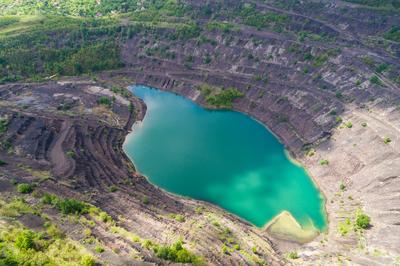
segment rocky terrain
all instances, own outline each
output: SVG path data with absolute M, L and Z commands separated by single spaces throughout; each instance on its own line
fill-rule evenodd
M 211 205 L 173 196 L 149 184 L 145 178 L 136 174 L 133 166 L 122 150 L 122 144 L 134 121 L 142 119 L 145 110 L 143 104 L 122 91 L 125 97 L 89 80 L 72 80 L 39 84 L 17 84 L 0 86 L 1 108 L 0 117 L 7 120 L 7 132 L 1 135 L 2 151 L 0 159 L 7 164 L 1 166 L 3 197 L 10 198 L 16 193 L 10 181 L 18 183 L 36 183 L 38 196 L 49 193 L 64 197 L 77 198 L 98 207 L 113 217 L 119 227 L 137 237 L 134 242 L 131 237 L 117 234 L 106 224 L 98 224 L 91 232 L 109 250 L 118 250 L 118 256 L 110 252 L 103 253 L 99 260 L 114 265 L 150 263 L 161 264 L 162 260 L 156 258 L 149 247 L 144 249 L 145 240 L 155 243 L 169 244 L 182 238 L 189 249 L 199 254 L 210 264 L 232 265 L 262 263 L 281 265 L 284 260 L 280 257 L 267 237 L 261 230 Z M 239 244 L 241 249 L 221 257 L 223 244 L 227 237 L 231 240 L 229 245 Z M 86 240 L 84 233 L 72 234 L 72 238 L 82 241 Z M 83 223 L 73 230 L 83 232 L 88 226 Z M 69 223 L 63 225 L 67 235 L 71 234 Z M 53 213 L 43 210 L 48 215 L 53 216 L 52 220 L 61 219 Z M 109 105 L 100 99 L 113 99 Z M 35 202 L 34 198 L 29 200 Z
M 184 1 L 193 10 L 200 10 L 195 18 L 200 29 L 194 33 L 183 31 L 188 37 L 176 37 L 175 23 L 185 21 L 185 17 L 170 18 L 164 23 L 153 22 L 154 26 L 122 38 L 118 37 L 123 68 L 100 72 L 91 78 L 51 81 L 39 84 L 13 84 L 1 86 L 1 117 L 7 117 L 8 127 L 6 134 L 0 136 L 3 146 L 0 159 L 9 164 L 0 168 L 5 179 L 17 178 L 32 179 L 25 167 L 14 167 L 19 164 L 51 172 L 54 177 L 40 184 L 40 190 L 88 201 L 109 213 L 125 228 L 144 239 L 151 239 L 159 243 L 171 243 L 171 238 L 183 237 L 189 249 L 205 258 L 209 264 L 235 264 L 366 265 L 398 265 L 400 257 L 400 145 L 400 43 L 388 35 L 400 22 L 399 9 L 364 6 L 353 1 L 245 1 L 259 12 L 276 14 L 262 27 L 250 19 L 259 13 L 234 13 L 242 2 L 233 1 L 207 1 L 210 12 L 202 10 L 203 1 Z M 133 84 L 143 84 L 178 93 L 212 109 L 201 87 L 205 85 L 216 91 L 233 86 L 246 96 L 234 101 L 234 109 L 249 114 L 267 126 L 287 148 L 291 156 L 305 167 L 325 196 L 330 228 L 311 242 L 304 245 L 278 239 L 210 205 L 176 197 L 155 188 L 135 173 L 134 168 L 122 151 L 123 140 L 133 123 L 145 116 L 145 106 L 139 101 L 112 87 L 123 88 Z M 138 253 L 138 261 L 164 263 L 152 255 L 151 251 L 129 242 L 123 242 Z M 370 216 L 372 226 L 366 230 L 353 230 L 355 214 L 361 210 Z M 229 228 L 234 238 L 229 255 L 221 251 L 226 242 L 225 228 Z M 119 22 L 127 27 L 137 24 L 137 17 L 125 17 Z M 285 253 L 295 250 L 300 258 L 285 260 Z M 114 99 L 111 105 L 98 103 L 101 96 Z M 172 218 L 177 214 L 184 216 L 184 223 Z M 114 239 L 111 235 L 99 233 L 99 238 Z M 240 243 L 240 251 L 233 250 L 233 243 Z M 195 211 L 202 205 L 207 211 Z M 10 141 L 12 149 L 3 141 Z M 109 190 L 114 186 L 118 189 L 113 192 Z

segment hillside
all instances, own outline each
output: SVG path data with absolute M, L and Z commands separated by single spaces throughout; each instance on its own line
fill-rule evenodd
M 164 255 L 168 248 L 182 250 L 182 262 L 217 265 L 290 264 L 324 264 L 386 265 L 399 263 L 400 245 L 399 209 L 400 151 L 400 1 L 384 1 L 301 1 L 293 0 L 155 1 L 36 1 L 27 1 L 1 1 L 0 6 L 0 141 L 1 214 L 15 219 L 0 219 L 2 243 L 17 241 L 4 235 L 4 228 L 22 229 L 21 223 L 35 232 L 42 230 L 47 219 L 59 227 L 65 241 L 76 241 L 96 262 L 123 265 L 129 262 L 162 264 L 180 260 Z M 207 99 L 204 86 L 212 92 L 224 88 L 235 88 L 245 96 L 232 102 L 232 108 L 250 115 L 265 124 L 287 148 L 291 156 L 305 167 L 325 196 L 330 229 L 306 245 L 282 240 L 270 231 L 257 228 L 212 205 L 171 195 L 154 187 L 138 174 L 122 150 L 123 140 L 134 122 L 143 119 L 146 106 L 124 89 L 130 84 L 144 84 L 183 95 L 204 106 L 218 107 Z M 73 215 L 57 212 L 59 203 L 45 204 L 41 201 L 47 192 L 61 198 L 76 198 L 91 205 L 84 212 Z M 372 226 L 366 229 L 357 228 L 355 220 L 360 212 L 369 214 Z M 36 184 L 32 194 L 18 193 L 19 183 Z M 17 201 L 28 203 L 34 210 L 24 207 L 11 214 L 6 211 Z M 39 221 L 37 227 L 23 221 L 34 215 Z M 2 246 L 1 260 L 7 258 L 6 246 Z M 294 250 L 300 258 L 293 259 Z

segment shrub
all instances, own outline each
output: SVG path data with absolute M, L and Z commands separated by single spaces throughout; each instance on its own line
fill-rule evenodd
M 81 260 L 80 263 L 80 265 L 85 266 L 94 266 L 95 264 L 95 260 L 92 256 L 88 255 L 84 255 Z
M 25 183 L 22 183 L 17 186 L 17 191 L 20 193 L 27 194 L 32 192 L 33 190 L 33 185 Z
M 206 99 L 208 104 L 220 107 L 232 107 L 234 99 L 240 98 L 244 96 L 244 94 L 235 88 L 228 88 L 214 95 L 210 95 L 206 97 Z
M 112 104 L 112 100 L 109 98 L 105 96 L 103 96 L 99 98 L 98 103 L 102 105 L 104 105 L 108 107 L 110 107 Z
M 43 195 L 41 199 L 41 202 L 44 204 L 54 205 L 58 202 L 58 198 L 54 195 L 48 194 L 47 193 Z
M 369 227 L 370 225 L 371 220 L 369 216 L 365 214 L 361 213 L 357 215 L 356 221 L 356 225 L 358 228 L 365 229 Z
M 352 126 L 352 122 L 349 121 L 345 123 L 345 126 L 348 128 L 352 128 L 353 124 Z
M 116 192 L 118 190 L 117 186 L 113 185 L 111 185 L 108 189 L 109 192 Z
M 154 247 L 154 251 L 157 257 L 174 262 L 181 263 L 188 263 L 197 264 L 200 262 L 200 258 L 183 247 L 183 245 L 182 241 L 177 241 L 177 242 L 173 244 L 170 246 L 158 246 Z
M 367 123 L 366 122 L 362 122 L 364 123 L 361 123 L 362 128 L 363 127 L 367 127 Z
M 78 215 L 82 214 L 87 213 L 87 205 L 84 203 L 80 201 L 73 199 L 63 199 L 65 200 L 58 201 L 56 205 L 57 208 L 64 214 L 78 214 Z
M 99 245 L 98 244 L 95 248 L 95 251 L 98 253 L 103 253 L 105 251 L 104 247 L 103 247 Z
M 74 158 L 76 154 L 75 153 L 73 150 L 68 150 L 66 153 L 67 157 L 72 158 Z
M 371 77 L 370 80 L 371 84 L 380 85 L 382 85 L 382 83 L 378 76 L 375 75 Z
M 0 161 L 0 166 L 3 166 L 7 164 L 5 161 L 1 160 Z
M 288 253 L 288 258 L 291 259 L 298 259 L 299 257 L 297 252 L 296 251 L 292 251 Z
M 34 240 L 35 236 L 35 233 L 29 230 L 24 230 L 18 234 L 16 238 L 15 245 L 16 247 L 22 250 L 33 249 L 35 246 Z
M 170 214 L 170 217 L 174 219 L 179 222 L 183 222 L 185 221 L 185 217 L 183 215 L 179 214 Z
M 0 120 L 0 134 L 1 134 L 7 131 L 8 121 L 8 120 L 3 118 L 1 119 Z
M 388 144 L 392 141 L 391 140 L 389 137 L 385 137 L 384 139 L 384 143 L 387 144 Z
M 325 159 L 321 160 L 320 161 L 320 165 L 328 165 L 329 163 L 329 161 Z
M 400 26 L 393 26 L 385 35 L 384 37 L 387 39 L 398 42 L 400 42 Z
M 381 73 L 387 71 L 389 69 L 389 65 L 385 63 L 381 63 L 383 64 L 379 64 L 376 68 L 375 71 L 379 73 Z
M 102 221 L 106 223 L 108 222 L 112 222 L 113 221 L 112 217 L 105 212 L 100 212 L 99 216 Z
M 148 197 L 146 196 L 144 196 L 142 200 L 142 203 L 146 205 L 149 204 L 150 201 Z
M 340 185 L 340 190 L 343 191 L 347 188 L 346 187 L 342 182 Z

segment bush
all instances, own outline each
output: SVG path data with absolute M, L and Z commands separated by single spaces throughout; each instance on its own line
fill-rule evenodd
M 144 196 L 142 200 L 142 203 L 146 205 L 150 203 L 150 201 L 148 197 L 146 196 Z
M 116 192 L 118 189 L 118 187 L 114 185 L 111 185 L 108 189 L 109 192 Z
M 1 160 L 0 161 L 0 166 L 3 166 L 7 164 L 5 161 Z
M 388 144 L 392 141 L 391 140 L 389 137 L 385 137 L 384 139 L 384 143 L 387 144 Z
M 3 118 L 1 119 L 0 120 L 0 134 L 5 133 L 7 131 L 8 121 L 8 120 Z
M 103 253 L 105 251 L 104 247 L 103 247 L 99 245 L 98 244 L 95 248 L 95 251 L 98 253 Z
M 328 165 L 329 163 L 329 161 L 325 159 L 321 160 L 320 161 L 320 165 Z
M 240 98 L 244 96 L 244 94 L 235 88 L 228 88 L 214 95 L 210 95 L 206 97 L 206 100 L 208 104 L 220 107 L 232 107 L 234 99 Z
M 64 214 L 76 214 L 78 215 L 82 214 L 87 213 L 87 205 L 84 203 L 80 201 L 73 199 L 66 199 L 56 203 L 56 207 Z
M 16 238 L 15 245 L 16 247 L 22 250 L 33 249 L 35 246 L 34 240 L 35 236 L 35 233 L 29 230 L 24 230 L 18 234 Z
M 81 260 L 80 263 L 80 265 L 85 266 L 94 266 L 95 264 L 95 260 L 92 256 L 88 255 L 84 255 Z
M 27 194 L 32 192 L 33 190 L 33 185 L 25 183 L 24 183 L 17 185 L 17 191 L 20 193 Z
M 43 204 L 56 205 L 58 201 L 58 199 L 55 195 L 51 195 L 46 193 L 42 196 L 41 201 Z
M 108 107 L 110 107 L 112 104 L 112 100 L 110 98 L 103 96 L 98 100 L 98 102 L 99 104 L 104 105 Z
M 154 251 L 157 257 L 174 262 L 181 263 L 188 263 L 197 264 L 200 262 L 200 258 L 183 247 L 183 245 L 182 241 L 178 241 L 170 246 L 158 246 L 154 247 Z
M 382 85 L 382 83 L 378 76 L 375 75 L 371 77 L 370 80 L 371 84 L 380 85 Z
M 358 214 L 356 220 L 356 225 L 358 228 L 365 229 L 366 229 L 371 226 L 370 225 L 371 220 L 369 216 L 365 214 L 361 213 L 362 214 Z
M 296 251 L 292 251 L 288 253 L 288 258 L 291 259 L 298 259 L 299 257 L 297 252 Z

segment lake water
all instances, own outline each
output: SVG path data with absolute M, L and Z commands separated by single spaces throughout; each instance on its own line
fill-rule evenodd
M 217 111 L 205 109 L 189 100 L 177 95 L 143 86 L 133 86 L 131 91 L 146 102 L 147 112 L 143 122 L 134 125 L 132 133 L 128 136 L 124 146 L 125 151 L 132 160 L 139 172 L 147 176 L 150 182 L 170 192 L 213 203 L 260 227 L 264 225 L 283 210 L 288 210 L 301 225 L 306 226 L 312 222 L 316 228 L 323 230 L 326 226 L 326 218 L 323 206 L 324 202 L 323 197 L 303 168 L 296 165 L 287 158 L 283 145 L 263 125 L 246 115 L 235 111 Z

